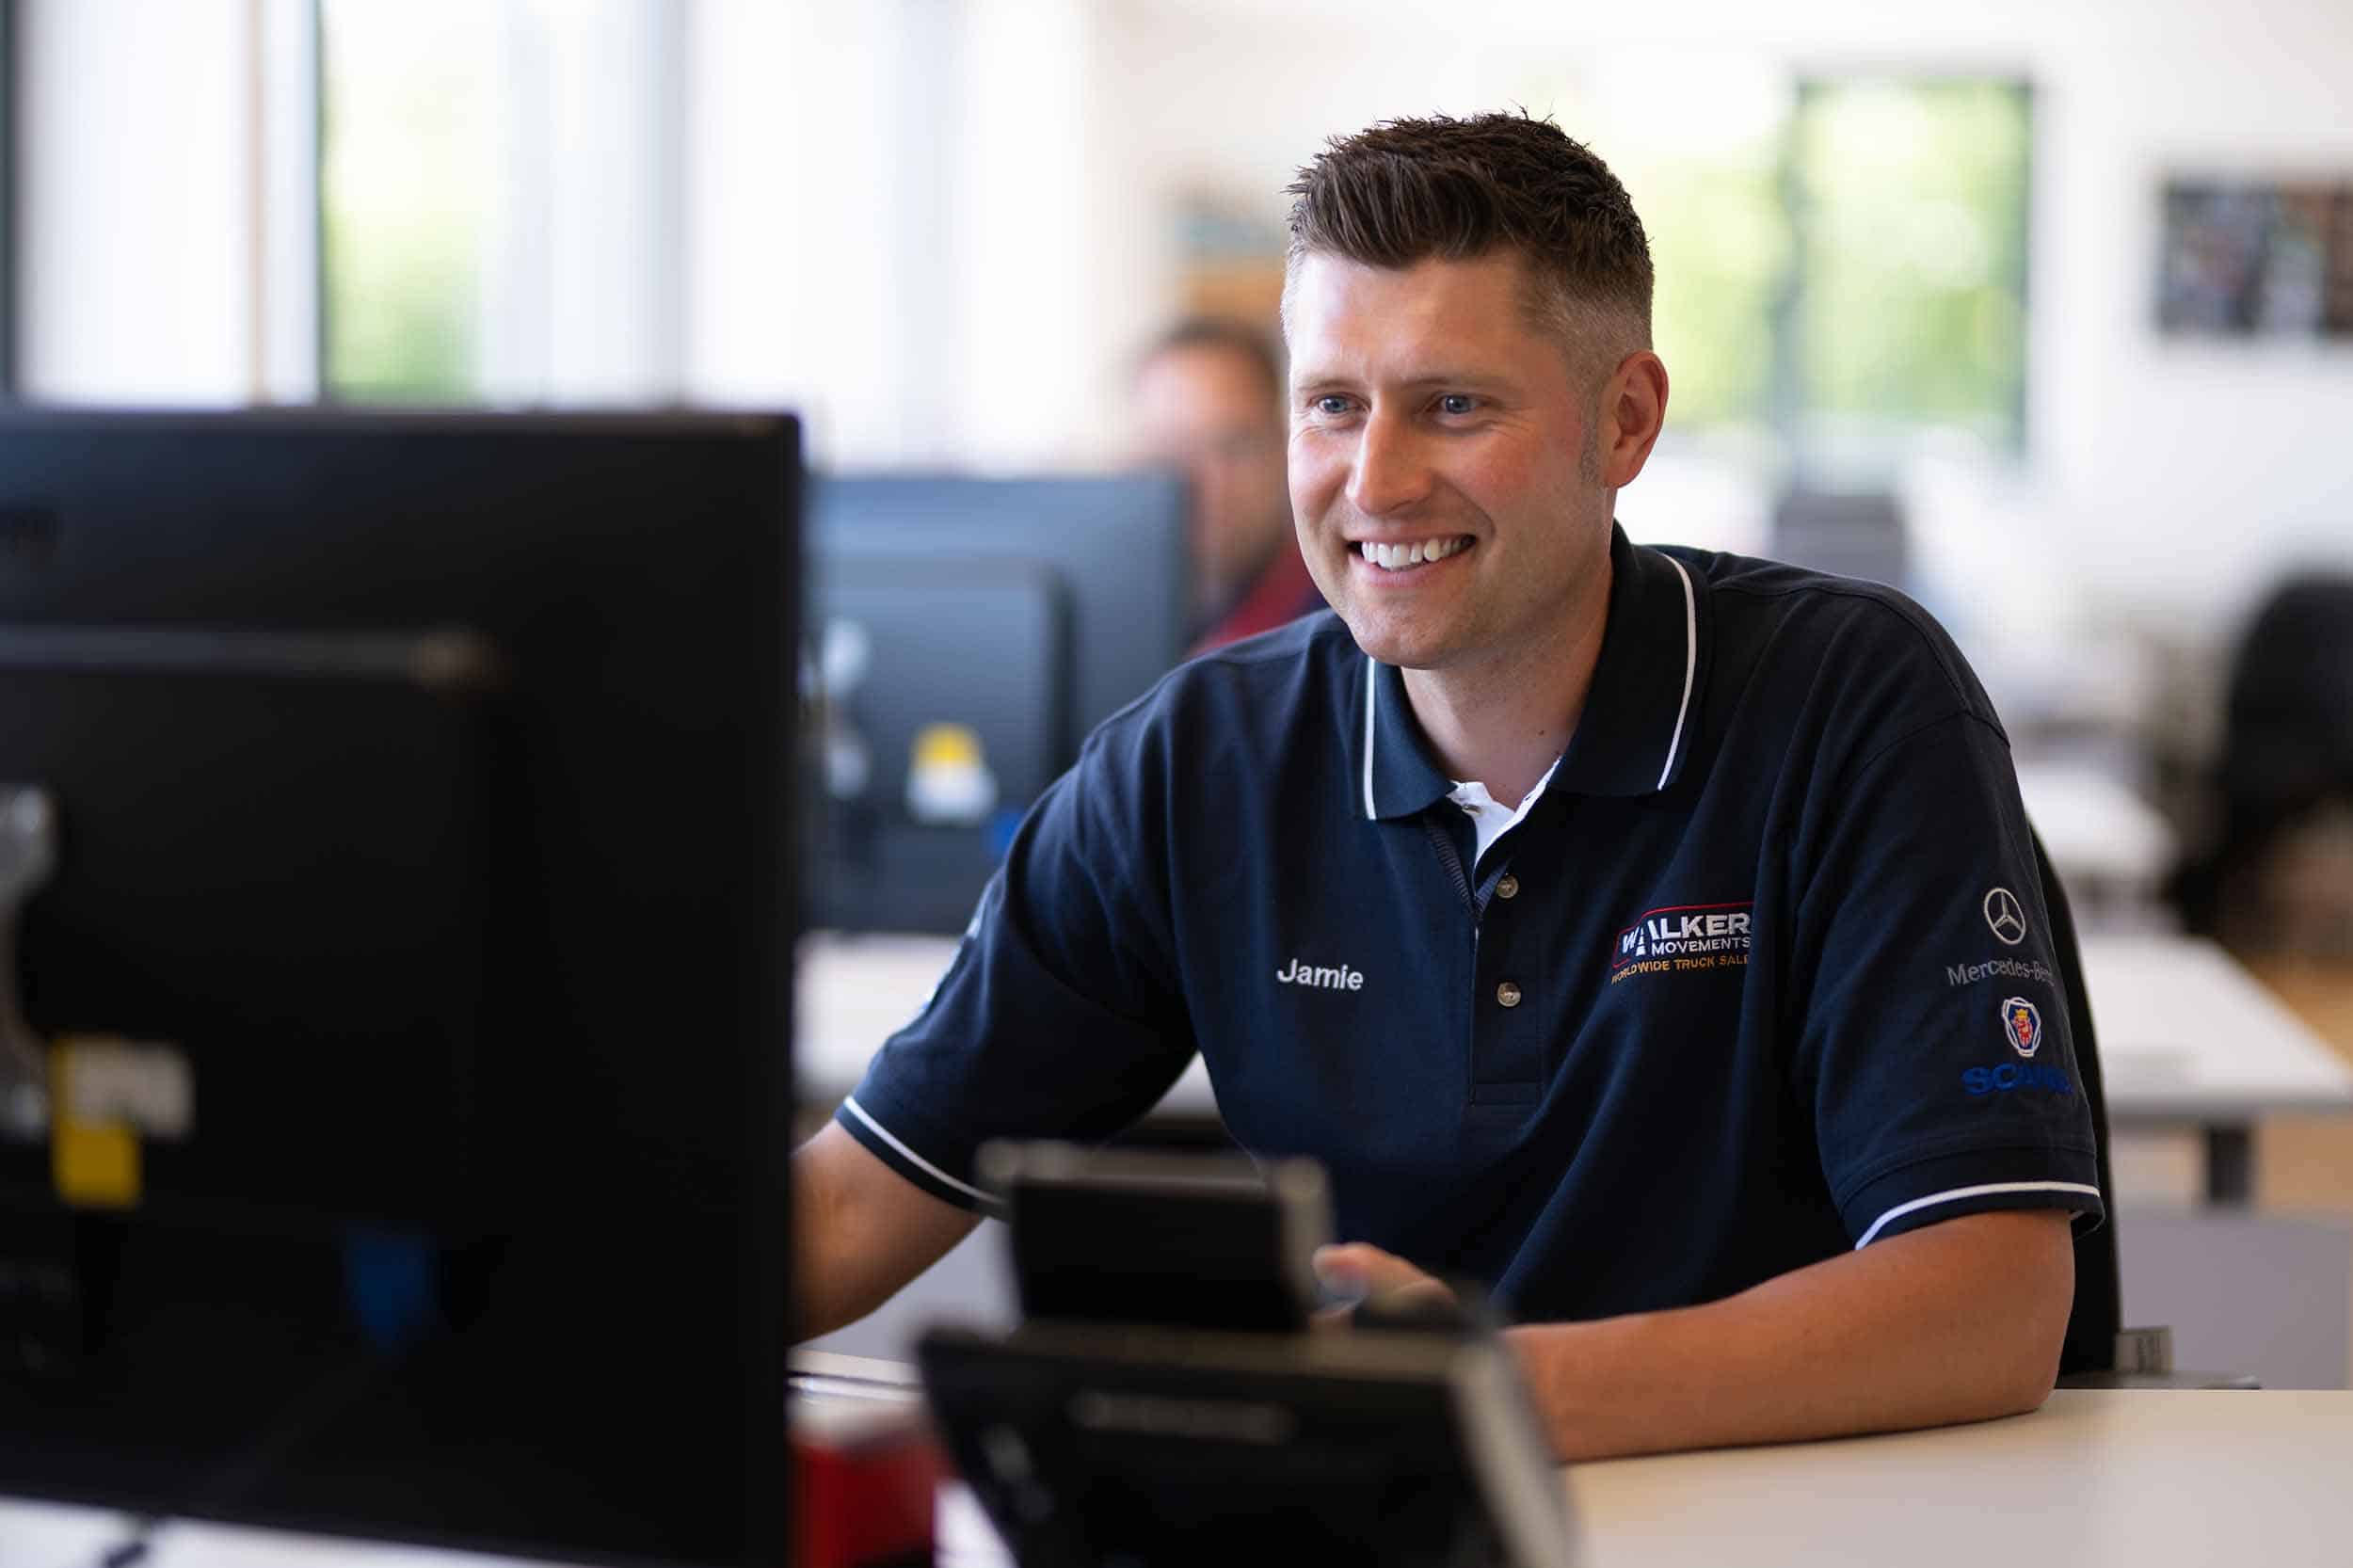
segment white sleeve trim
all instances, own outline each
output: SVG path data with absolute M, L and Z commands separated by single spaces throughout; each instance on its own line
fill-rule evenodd
M 1892 1208 L 1878 1218 L 1854 1245 L 1857 1252 L 1868 1245 L 1888 1224 L 1901 1217 L 1931 1206 L 1985 1195 L 2027 1192 L 2059 1192 L 2100 1196 L 2099 1188 L 2088 1184 L 2056 1181 L 2023 1181 L 1982 1184 L 1949 1190 L 1914 1199 Z
M 876 1121 L 854 1097 L 844 1099 L 843 1106 L 893 1150 L 935 1179 L 994 1208 L 1000 1207 L 1000 1199 L 949 1175 L 922 1157 Z

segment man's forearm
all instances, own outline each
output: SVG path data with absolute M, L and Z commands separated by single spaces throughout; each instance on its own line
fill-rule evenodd
M 794 1247 L 792 1338 L 811 1338 L 863 1317 L 961 1240 L 978 1222 L 975 1216 L 925 1194 L 887 1167 L 834 1124 L 828 1124 L 794 1155 L 792 1165 Z
M 2068 1216 L 2046 1212 L 1978 1214 L 1947 1221 L 1773 1279 L 1739 1295 L 1705 1305 L 1577 1323 L 1529 1325 L 1507 1331 L 1556 1451 L 1564 1460 L 1817 1437 L 1989 1418 L 2035 1408 L 2051 1389 L 2073 1292 Z

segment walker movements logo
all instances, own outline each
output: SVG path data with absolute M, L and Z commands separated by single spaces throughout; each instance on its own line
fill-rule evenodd
M 1753 937 L 1753 901 L 1670 906 L 1646 911 L 1632 924 L 1617 934 L 1610 955 L 1610 984 L 1637 975 L 1682 972 L 1746 967 Z

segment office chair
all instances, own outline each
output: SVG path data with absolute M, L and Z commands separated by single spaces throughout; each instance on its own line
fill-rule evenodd
M 2238 946 L 2269 946 L 2292 936 L 2294 945 L 2336 957 L 2353 952 L 2353 900 L 2325 882 L 2295 910 L 2277 878 L 2278 869 L 2308 855 L 2330 820 L 2353 810 L 2353 575 L 2307 573 L 2288 577 L 2268 595 L 2244 633 L 2233 661 L 2219 752 L 2206 784 L 2217 822 L 2209 840 L 2184 863 L 2169 888 L 2189 931 Z
M 2059 1387 L 2250 1389 L 2260 1384 L 2243 1374 L 2179 1372 L 2172 1368 L 2169 1330 L 2161 1328 L 2123 1329 L 2117 1239 L 2119 1221 L 2109 1149 L 2110 1136 L 2091 1009 L 2083 979 L 2079 943 L 2067 896 L 2040 838 L 2030 827 L 2038 875 L 2062 984 L 2080 1083 L 2095 1136 L 2095 1178 L 2106 1215 L 2102 1225 L 2074 1237 L 2075 1292 L 2061 1352 Z
M 1895 494 L 1877 489 L 1833 490 L 1803 482 L 1792 484 L 1776 502 L 1771 520 L 1772 558 L 1827 572 L 1904 587 L 1910 585 L 1912 554 L 1904 510 Z

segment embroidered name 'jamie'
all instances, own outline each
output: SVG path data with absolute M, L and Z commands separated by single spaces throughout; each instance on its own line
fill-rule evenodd
M 1286 968 L 1276 973 L 1277 981 L 1309 987 L 1353 991 L 1361 990 L 1364 979 L 1363 973 L 1344 965 L 1336 968 L 1307 967 L 1294 957 Z

